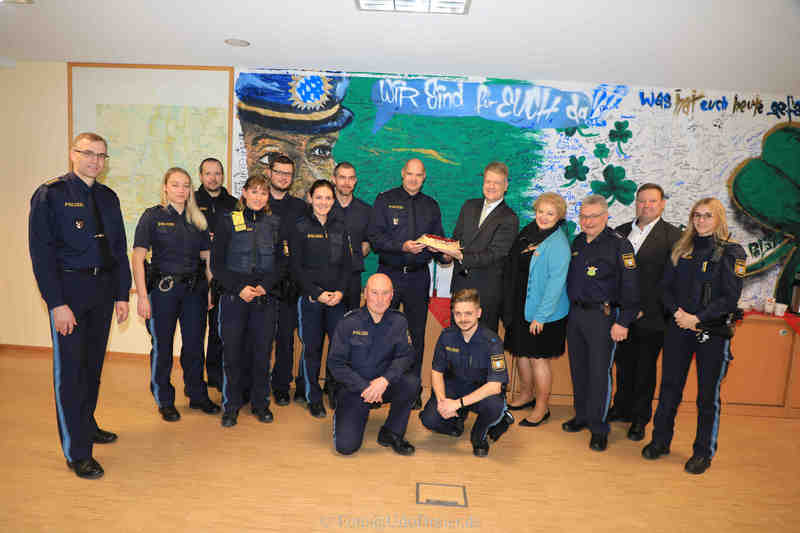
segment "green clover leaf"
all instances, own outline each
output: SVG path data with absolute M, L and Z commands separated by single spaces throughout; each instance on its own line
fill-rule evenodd
M 747 266 L 747 274 L 754 274 L 774 265 L 785 261 L 774 292 L 775 300 L 787 304 L 791 297 L 791 287 L 796 273 L 800 271 L 800 254 L 797 250 L 800 246 L 800 127 L 787 123 L 765 133 L 761 157 L 743 160 L 732 173 L 728 183 L 731 198 L 744 213 L 760 225 L 770 230 L 783 233 L 784 240 L 754 263 Z
M 583 164 L 585 157 L 583 156 L 578 157 L 570 155 L 569 164 L 565 169 L 564 175 L 568 182 L 561 187 L 568 187 L 575 183 L 575 181 L 585 181 L 589 168 Z
M 605 164 L 605 159 L 609 157 L 610 151 L 607 146 L 603 143 L 598 143 L 595 147 L 593 154 L 600 160 L 601 164 Z
M 616 121 L 614 124 L 614 130 L 609 131 L 609 140 L 617 144 L 617 146 L 621 154 L 626 155 L 622 149 L 622 144 L 627 142 L 632 136 L 632 132 L 628 129 L 629 122 L 627 121 Z
M 609 200 L 608 204 L 611 205 L 615 200 L 619 200 L 623 205 L 630 205 L 634 200 L 637 187 L 634 181 L 625 179 L 625 170 L 622 166 L 607 165 L 603 171 L 604 181 L 597 180 L 591 182 L 591 188 L 593 193 L 602 195 Z
M 557 128 L 557 130 L 563 133 L 568 137 L 573 137 L 577 133 L 583 137 L 594 137 L 599 135 L 597 134 L 587 134 L 583 133 L 584 126 L 577 127 Z

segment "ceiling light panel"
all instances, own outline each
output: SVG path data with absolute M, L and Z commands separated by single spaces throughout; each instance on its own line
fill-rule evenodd
M 461 15 L 467 14 L 470 6 L 471 0 L 356 0 L 357 9 L 364 11 L 399 12 L 412 13 L 458 14 Z

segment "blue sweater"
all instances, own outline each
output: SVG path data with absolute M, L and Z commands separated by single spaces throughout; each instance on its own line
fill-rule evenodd
M 534 252 L 531 258 L 525 304 L 525 320 L 529 322 L 536 321 L 541 323 L 554 322 L 566 316 L 569 311 L 569 302 L 566 289 L 566 281 L 571 257 L 570 246 L 565 231 L 560 228 L 554 232 L 541 243 Z

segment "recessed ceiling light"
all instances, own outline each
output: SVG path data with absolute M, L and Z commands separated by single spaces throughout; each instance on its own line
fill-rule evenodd
M 0 0 L 0 4 L 8 4 L 27 5 L 32 5 L 34 2 L 34 0 Z
M 230 38 L 229 39 L 225 39 L 225 44 L 236 47 L 246 47 L 250 46 L 250 42 L 242 39 Z
M 364 11 L 397 12 L 429 13 L 442 14 L 454 14 L 463 15 L 467 14 L 470 6 L 471 0 L 356 0 L 357 9 Z

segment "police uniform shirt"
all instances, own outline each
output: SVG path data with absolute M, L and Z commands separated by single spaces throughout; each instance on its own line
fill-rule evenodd
M 215 197 L 211 196 L 202 185 L 201 185 L 195 193 L 195 199 L 198 206 L 206 218 L 208 225 L 208 230 L 210 234 L 214 234 L 223 214 L 236 209 L 236 198 L 230 195 L 224 187 L 220 187 L 220 193 Z
M 398 311 L 389 309 L 384 314 L 380 322 L 375 323 L 366 306 L 348 312 L 339 322 L 330 343 L 328 358 L 328 366 L 334 378 L 348 390 L 360 393 L 369 386 L 371 380 L 381 376 L 385 377 L 390 383 L 396 382 L 411 366 L 415 357 L 405 316 Z
M 300 218 L 304 216 L 308 208 L 308 204 L 304 201 L 287 193 L 282 199 L 277 199 L 270 194 L 268 202 L 271 212 L 275 215 L 279 216 L 284 225 L 282 229 L 282 235 L 289 235 L 293 226 Z
M 209 232 L 198 228 L 186 220 L 185 214 L 178 213 L 172 205 L 164 206 L 158 205 L 147 209 L 140 219 L 136 229 L 133 246 L 148 249 L 152 248 L 152 266 L 157 272 L 173 274 L 188 274 L 197 272 L 200 268 L 200 252 L 210 250 Z
M 572 245 L 572 255 L 567 278 L 567 290 L 570 301 L 587 304 L 600 304 L 607 302 L 612 306 L 619 306 L 619 315 L 614 321 L 627 328 L 639 312 L 639 289 L 634 252 L 631 244 L 626 238 L 607 227 L 588 244 L 585 233 L 578 234 Z
M 439 205 L 434 199 L 421 192 L 411 196 L 401 186 L 379 194 L 373 206 L 368 232 L 369 240 L 380 257 L 380 263 L 395 267 L 426 265 L 433 257 L 442 262 L 450 261 L 443 254 L 437 253 L 433 254 L 426 249 L 418 254 L 403 252 L 402 247 L 405 241 L 417 239 L 424 234 L 444 235 Z M 413 210 L 413 222 L 410 215 Z
M 50 310 L 65 303 L 61 279 L 61 269 L 86 269 L 94 267 L 110 268 L 114 281 L 114 301 L 128 301 L 131 282 L 131 275 L 127 253 L 126 236 L 118 197 L 110 188 L 96 181 L 91 190 L 80 177 L 71 172 L 61 177 L 51 180 L 39 187 L 32 197 L 29 224 L 29 243 L 34 272 L 41 293 Z M 91 191 L 103 223 L 103 230 L 112 255 L 113 265 L 104 265 L 99 243 L 96 237 L 99 229 L 90 200 Z
M 352 269 L 352 262 L 349 241 L 344 223 L 331 211 L 325 225 L 321 224 L 309 207 L 305 215 L 298 220 L 292 229 L 289 238 L 290 261 L 291 273 L 298 284 L 302 295 L 317 299 L 323 291 L 344 291 L 347 286 Z
M 680 257 L 677 266 L 670 259 L 664 271 L 663 290 L 664 306 L 671 316 L 679 307 L 688 313 L 694 314 L 702 321 L 714 319 L 736 310 L 746 271 L 746 255 L 744 250 L 739 244 L 727 242 L 718 243 L 724 248 L 719 264 L 716 269 L 712 260 L 715 248 L 714 236 L 702 237 L 694 238 L 694 249 L 689 257 Z M 711 297 L 707 306 L 702 304 L 703 286 L 707 281 L 711 281 Z
M 275 284 L 285 276 L 287 268 L 288 244 L 285 240 L 280 239 L 279 230 L 281 219 L 276 214 L 267 214 L 265 210 L 255 212 L 248 208 L 229 212 L 223 216 L 214 239 L 211 250 L 211 268 L 215 278 L 226 291 L 237 294 L 247 285 L 254 286 L 260 285 L 269 293 Z M 234 234 L 238 236 L 247 235 L 253 236 L 252 244 L 248 253 L 252 253 L 253 261 L 261 260 L 264 255 L 272 255 L 275 261 L 272 271 L 259 271 L 255 266 L 248 272 L 236 272 L 230 269 L 227 264 L 229 251 Z M 264 231 L 273 230 L 271 238 L 274 242 L 273 250 L 257 250 L 254 233 L 256 224 L 266 224 Z M 270 221 L 265 221 L 264 217 L 271 217 Z
M 365 202 L 353 196 L 351 201 L 347 207 L 342 207 L 337 198 L 333 209 L 337 212 L 337 216 L 344 221 L 350 240 L 352 250 L 353 266 L 353 272 L 363 272 L 365 268 L 361 244 L 368 241 L 367 232 L 372 208 Z
M 506 366 L 502 341 L 495 333 L 480 325 L 467 343 L 464 338 L 462 331 L 456 327 L 449 327 L 442 332 L 435 348 L 432 365 L 432 369 L 443 374 L 447 380 L 452 379 L 476 389 L 488 382 L 498 382 L 505 385 L 509 381 Z

